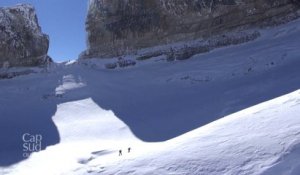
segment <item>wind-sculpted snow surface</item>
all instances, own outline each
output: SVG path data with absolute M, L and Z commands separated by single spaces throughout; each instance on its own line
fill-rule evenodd
M 163 56 L 143 61 L 138 61 L 134 67 L 117 68 L 113 70 L 106 69 L 104 65 L 118 58 L 84 60 L 79 62 L 57 64 L 49 68 L 48 72 L 26 75 L 7 80 L 0 80 L 0 139 L 5 141 L 0 143 L 0 173 L 5 175 L 42 174 L 56 175 L 65 174 L 215 174 L 272 174 L 276 172 L 289 175 L 299 173 L 299 165 L 300 123 L 300 93 L 300 61 L 299 57 L 300 21 L 296 20 L 287 24 L 264 30 L 259 30 L 261 37 L 249 43 L 216 49 L 210 52 L 196 55 L 189 60 L 168 62 Z M 27 158 L 22 157 L 23 151 L 22 136 L 25 133 L 43 136 L 41 152 L 34 152 Z M 118 156 L 121 149 L 123 156 Z M 126 59 L 132 59 L 129 55 Z

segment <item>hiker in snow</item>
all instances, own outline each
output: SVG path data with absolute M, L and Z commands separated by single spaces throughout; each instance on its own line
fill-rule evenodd
M 131 149 L 129 146 L 128 151 L 129 154 L 131 150 Z
M 122 156 L 122 150 L 119 150 L 119 156 Z

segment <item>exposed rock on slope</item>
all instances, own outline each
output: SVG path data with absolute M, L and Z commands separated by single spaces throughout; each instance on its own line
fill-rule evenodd
M 49 44 L 49 39 L 48 35 L 42 33 L 41 28 L 38 23 L 38 20 L 33 6 L 25 4 L 21 4 L 13 7 L 4 8 L 0 8 L 0 67 L 29 66 L 37 66 L 43 64 L 47 61 L 52 60 L 47 55 Z
M 87 41 L 88 47 L 86 51 L 81 54 L 81 58 L 113 56 L 119 55 L 142 48 L 149 47 L 161 44 L 166 44 L 181 41 L 209 37 L 213 35 L 235 30 L 257 26 L 272 25 L 291 20 L 299 15 L 297 11 L 299 7 L 295 1 L 291 0 L 123 0 L 89 0 L 89 9 L 86 24 L 86 28 L 88 35 Z

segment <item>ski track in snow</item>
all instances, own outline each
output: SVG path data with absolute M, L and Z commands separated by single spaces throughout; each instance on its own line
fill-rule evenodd
M 260 31 L 262 34 L 261 38 L 249 43 L 217 49 L 209 53 L 197 55 L 187 61 L 169 62 L 150 60 L 138 62 L 137 66 L 123 69 L 109 70 L 103 68 L 107 60 L 91 60 L 81 63 L 75 62 L 54 65 L 49 71 L 0 81 L 0 140 L 0 173 L 5 175 L 42 174 L 56 175 L 61 174 L 167 174 L 181 175 L 188 174 L 254 174 L 270 175 L 277 174 L 300 175 L 300 90 L 300 61 L 299 57 L 300 19 L 284 25 Z M 21 158 L 22 144 L 21 135 L 25 132 L 43 134 L 43 150 L 32 154 L 28 159 Z M 121 148 L 123 156 L 117 155 Z M 127 153 L 128 146 L 132 148 L 131 152 Z

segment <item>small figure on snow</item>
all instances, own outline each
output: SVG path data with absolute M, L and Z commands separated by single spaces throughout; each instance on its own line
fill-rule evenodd
M 131 149 L 129 146 L 128 151 L 129 154 L 131 150 Z
M 122 150 L 119 150 L 119 156 L 122 156 Z

